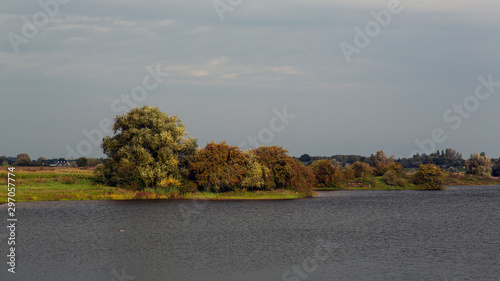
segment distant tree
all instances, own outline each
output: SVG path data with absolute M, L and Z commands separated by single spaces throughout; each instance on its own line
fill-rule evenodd
M 375 167 L 379 165 L 384 165 L 390 162 L 394 161 L 394 156 L 391 156 L 389 159 L 383 150 L 379 150 L 381 151 L 377 151 L 376 155 L 374 155 L 372 154 L 369 158 L 369 162 L 370 166 Z
M 86 167 L 88 164 L 88 159 L 85 157 L 81 157 L 77 159 L 76 160 L 78 167 Z M 98 164 L 94 165 L 96 166 L 101 163 L 94 162 Z
M 183 176 L 182 171 L 188 168 L 183 166 L 196 150 L 197 145 L 195 139 L 189 138 L 184 126 L 177 116 L 169 116 L 156 108 L 145 106 L 141 108 L 135 108 L 123 115 L 116 117 L 112 129 L 116 135 L 109 137 L 104 137 L 102 144 L 103 151 L 108 157 L 105 163 L 96 167 L 96 176 L 110 185 L 117 185 L 132 189 L 141 189 L 149 187 L 159 187 L 179 186 Z
M 444 173 L 442 169 L 432 164 L 426 164 L 420 166 L 418 171 L 414 173 L 411 179 L 414 184 L 421 186 L 427 189 L 441 189 L 443 184 L 444 178 Z
M 38 166 L 42 166 L 46 164 L 47 160 L 47 158 L 43 157 L 39 157 L 36 162 L 35 164 Z
M 96 158 L 88 158 L 86 162 L 88 164 L 85 166 L 91 167 L 95 167 L 100 164 L 102 164 L 102 161 Z M 78 164 L 78 159 L 77 162 Z
M 359 162 L 356 162 L 351 166 L 354 171 L 354 177 L 357 178 L 363 178 L 368 176 L 372 176 L 372 169 L 368 163 L 364 163 L 357 161 Z
M 17 155 L 16 162 L 13 164 L 16 166 L 32 166 L 32 162 L 30 157 L 26 153 L 22 153 Z
M 8 166 L 8 158 L 5 156 L 0 156 L 0 165 L 3 166 Z
M 490 176 L 492 173 L 491 163 L 489 158 L 487 156 L 478 154 L 476 153 L 477 154 L 472 154 L 469 159 L 465 161 L 466 173 L 468 174 L 472 174 L 482 176 Z
M 71 167 L 78 167 L 77 161 L 71 161 L 70 166 Z
M 307 154 L 304 154 L 300 156 L 299 161 L 307 163 L 307 162 L 311 161 L 312 158 Z
M 194 176 L 198 185 L 206 190 L 219 191 L 224 191 L 233 190 L 241 184 L 247 169 L 246 154 L 238 147 L 229 145 L 224 142 L 219 143 L 215 143 L 212 141 L 197 152 L 194 162 L 191 162 L 190 169 Z M 258 186 L 262 187 L 262 185 L 257 184 Z
M 500 177 L 500 158 L 498 158 L 495 162 L 492 168 L 492 176 L 496 177 Z

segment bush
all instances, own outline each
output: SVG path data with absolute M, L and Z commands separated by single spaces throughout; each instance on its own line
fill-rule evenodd
M 392 186 L 396 186 L 405 187 L 406 185 L 406 180 L 399 175 L 398 173 L 393 170 L 389 170 L 383 174 L 383 181 L 388 185 Z
M 419 170 L 413 175 L 411 179 L 413 183 L 422 187 L 426 189 L 441 189 L 443 184 L 444 178 L 444 173 L 442 169 L 432 164 L 426 164 L 424 165 L 420 165 Z

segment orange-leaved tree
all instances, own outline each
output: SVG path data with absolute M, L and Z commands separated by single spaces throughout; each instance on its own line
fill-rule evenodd
M 229 145 L 224 142 L 219 143 L 215 143 L 212 141 L 203 148 L 197 151 L 195 159 L 190 163 L 190 170 L 194 179 L 199 186 L 207 190 L 222 191 L 232 190 L 240 185 L 246 172 L 247 166 L 245 153 L 238 147 Z

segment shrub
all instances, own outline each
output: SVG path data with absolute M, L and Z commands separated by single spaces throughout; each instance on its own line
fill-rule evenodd
M 443 184 L 444 178 L 444 174 L 441 168 L 438 167 L 433 164 L 427 164 L 423 165 L 420 165 L 419 170 L 415 172 L 411 180 L 415 184 L 427 189 L 441 189 Z
M 404 187 L 406 186 L 406 182 L 405 179 L 400 176 L 396 171 L 392 170 L 388 170 L 388 171 L 384 173 L 383 177 L 383 181 L 388 185 L 393 186 L 399 186 Z

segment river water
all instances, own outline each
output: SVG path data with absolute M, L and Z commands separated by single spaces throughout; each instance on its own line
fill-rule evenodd
M 500 280 L 500 186 L 458 186 L 440 191 L 344 191 L 322 192 L 317 197 L 297 200 L 269 201 L 99 201 L 18 203 L 16 210 L 18 220 L 16 224 L 16 274 L 7 272 L 8 232 L 2 226 L 0 280 L 100 280 L 111 281 L 154 280 L 282 280 L 290 281 L 309 280 Z M 7 227 L 7 207 L 4 203 L 0 209 Z

